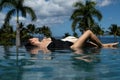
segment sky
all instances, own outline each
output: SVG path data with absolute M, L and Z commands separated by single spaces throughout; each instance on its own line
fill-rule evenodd
M 65 33 L 70 33 L 72 35 L 73 33 L 71 29 L 72 20 L 71 22 L 70 17 L 72 13 L 74 10 L 73 4 L 78 1 L 85 2 L 85 0 L 25 0 L 24 6 L 25 5 L 31 7 L 32 7 L 32 8 L 35 12 L 37 16 L 37 20 L 34 22 L 32 22 L 29 15 L 28 14 L 27 18 L 24 18 L 20 16 L 20 21 L 25 25 L 31 24 L 29 23 L 35 24 L 36 27 L 42 27 L 44 25 L 50 27 L 53 36 L 64 36 Z M 99 22 L 100 26 L 106 30 L 107 30 L 109 26 L 110 27 L 111 24 L 118 24 L 116 25 L 120 26 L 120 0 L 90 0 L 93 1 L 97 2 L 96 8 L 100 11 L 103 17 L 101 21 Z M 5 17 L 5 15 L 7 11 L 7 10 L 0 12 L 0 24 L 3 24 L 3 21 Z M 16 19 L 16 17 L 12 17 L 11 21 L 10 22 L 12 26 L 13 24 L 15 28 L 16 25 L 15 21 Z M 79 35 L 79 33 L 81 32 L 77 31 Z

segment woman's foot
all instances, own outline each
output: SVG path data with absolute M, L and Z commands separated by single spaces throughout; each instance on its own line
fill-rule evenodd
M 105 48 L 116 47 L 118 46 L 119 42 L 115 42 L 117 43 L 111 43 L 103 44 L 102 46 Z

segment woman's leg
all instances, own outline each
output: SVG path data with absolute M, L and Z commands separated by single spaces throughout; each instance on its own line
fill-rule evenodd
M 89 40 L 96 44 L 96 48 L 97 46 L 100 47 L 106 47 L 104 48 L 108 47 L 106 48 L 117 47 L 119 43 L 120 42 L 112 43 L 102 44 L 101 42 L 92 31 L 88 30 L 85 32 L 83 32 L 85 33 L 81 36 L 79 38 L 71 47 L 73 50 L 83 47 L 86 40 L 87 42 L 88 38 Z
M 103 47 L 108 48 L 118 47 L 119 42 L 115 42 L 117 43 L 111 43 L 103 44 Z
M 94 33 L 93 35 L 93 32 L 89 30 L 85 31 L 83 35 L 81 35 L 77 41 L 71 46 L 72 49 L 77 48 L 83 47 L 86 40 L 89 39 L 93 42 L 99 46 L 97 47 L 102 47 L 102 43 L 101 42 L 95 35 Z

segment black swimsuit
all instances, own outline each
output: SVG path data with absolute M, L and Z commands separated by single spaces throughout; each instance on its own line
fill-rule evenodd
M 70 46 L 74 44 L 72 42 L 59 40 L 60 39 L 51 38 L 52 42 L 47 46 L 48 49 L 52 51 L 55 50 L 61 50 L 66 49 L 70 49 Z

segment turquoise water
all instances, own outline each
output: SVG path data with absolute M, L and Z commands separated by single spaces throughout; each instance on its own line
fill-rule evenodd
M 19 49 L 18 57 L 16 54 L 16 50 L 15 46 L 8 47 L 0 46 L 0 80 L 119 80 L 120 78 L 120 47 L 116 48 L 112 48 L 110 49 L 106 48 L 98 49 L 93 48 L 91 49 L 85 49 L 83 53 L 84 54 L 76 54 L 72 51 L 68 50 L 56 50 L 56 51 L 49 54 L 44 54 L 43 52 L 39 51 L 38 54 L 34 55 L 31 55 L 31 53 L 27 51 L 26 50 L 24 46 Z M 103 38 L 102 41 L 107 42 L 112 42 L 113 40 L 113 38 Z M 118 40 L 120 40 L 119 38 Z

